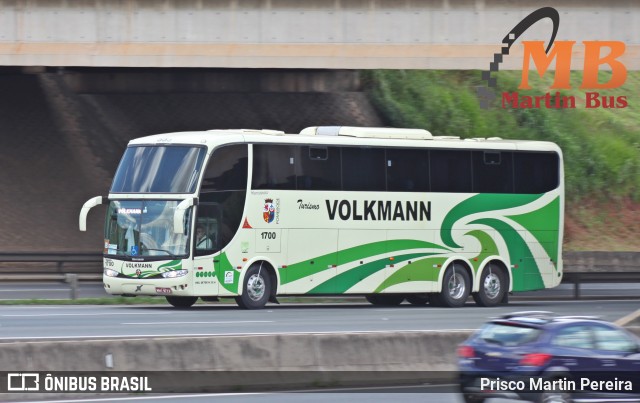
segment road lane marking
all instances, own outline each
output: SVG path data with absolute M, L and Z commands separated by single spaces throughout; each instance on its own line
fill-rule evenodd
M 46 288 L 48 289 L 0 289 L 0 293 L 3 292 L 32 292 L 39 291 L 37 292 L 58 291 L 65 291 L 69 292 L 70 288 L 60 289 L 52 289 Z
M 184 399 L 191 398 L 214 397 L 242 396 L 257 395 L 264 395 L 275 394 L 272 392 L 236 392 L 232 393 L 201 394 L 190 394 L 178 395 L 174 394 L 170 395 L 152 396 L 122 397 L 96 398 L 83 399 L 63 400 L 32 401 L 27 402 L 29 403 L 69 403 L 92 402 L 101 402 L 124 401 L 150 400 L 161 399 Z M 19 401 L 14 402 L 18 403 Z
M 150 337 L 156 337 L 166 339 L 178 339 L 198 337 L 199 338 L 205 338 L 215 336 L 248 337 L 261 336 L 288 335 L 315 335 L 320 334 L 324 335 L 345 334 L 371 334 L 395 332 L 418 333 L 448 333 L 453 332 L 466 333 L 471 334 L 476 329 L 393 329 L 389 330 L 355 331 L 324 331 L 290 332 L 268 331 L 264 332 L 222 333 L 195 333 L 173 334 L 135 334 L 113 335 L 79 335 L 57 336 L 26 336 L 0 337 L 5 344 L 8 343 L 33 340 L 35 342 L 46 342 L 46 340 L 67 340 L 70 342 L 98 340 L 144 340 Z
M 62 313 L 40 314 L 0 314 L 1 317 L 38 317 L 61 316 L 94 316 L 117 315 L 165 315 L 169 312 L 108 312 L 106 313 Z
M 170 325 L 177 324 L 231 324 L 254 323 L 273 323 L 276 321 L 267 321 L 258 320 L 254 321 L 205 321 L 183 322 L 171 322 L 167 321 L 163 322 L 137 322 L 121 323 L 121 325 L 157 325 L 172 324 Z

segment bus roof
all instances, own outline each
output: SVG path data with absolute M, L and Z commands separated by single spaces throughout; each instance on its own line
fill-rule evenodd
M 553 151 L 561 153 L 560 148 L 553 142 L 525 140 L 508 140 L 497 137 L 483 138 L 468 138 L 464 139 L 454 136 L 435 136 L 423 129 L 407 129 L 335 126 L 306 127 L 298 134 L 288 134 L 281 131 L 272 130 L 234 129 L 166 133 L 138 138 L 130 141 L 128 145 L 157 144 L 202 144 L 211 148 L 227 143 L 271 143 L 333 145 L 412 147 L 439 148 L 481 149 L 512 150 Z

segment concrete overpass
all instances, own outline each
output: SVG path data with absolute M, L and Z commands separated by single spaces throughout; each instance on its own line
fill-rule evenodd
M 495 52 L 499 52 L 502 38 L 525 16 L 541 5 L 525 5 L 520 1 L 497 0 L 121 0 L 0 0 L 0 66 L 164 67 L 178 67 L 360 69 L 380 68 L 401 69 L 486 69 Z M 560 0 L 552 2 L 561 17 L 557 40 L 577 40 L 575 64 L 580 62 L 582 40 L 618 40 L 627 43 L 626 55 L 621 59 L 629 69 L 640 69 L 640 2 L 633 0 Z M 551 30 L 550 21 L 540 21 L 522 37 L 527 40 L 548 40 Z M 506 57 L 500 69 L 520 69 L 522 65 L 521 48 L 514 45 L 510 57 Z

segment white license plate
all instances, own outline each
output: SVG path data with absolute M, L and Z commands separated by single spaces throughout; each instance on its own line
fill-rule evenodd
M 156 287 L 156 293 L 161 294 L 171 294 L 172 292 L 171 288 L 161 287 Z

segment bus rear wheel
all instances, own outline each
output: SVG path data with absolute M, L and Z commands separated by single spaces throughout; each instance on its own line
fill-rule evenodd
M 452 263 L 447 268 L 443 277 L 442 291 L 438 294 L 437 293 L 438 306 L 451 307 L 463 307 L 470 293 L 471 284 L 469 275 L 464 267 L 460 264 Z
M 196 302 L 198 298 L 196 297 L 186 297 L 170 296 L 166 296 L 166 300 L 173 306 L 177 308 L 190 308 Z
M 480 279 L 480 287 L 478 292 L 473 294 L 473 298 L 478 306 L 487 307 L 492 307 L 500 304 L 506 291 L 506 283 L 503 271 L 498 267 L 496 265 L 490 264 L 485 269 Z
M 235 298 L 237 304 L 243 309 L 262 309 L 268 301 L 271 293 L 271 279 L 266 269 L 260 265 L 253 264 L 247 271 L 244 278 L 243 291 L 241 295 Z
M 382 306 L 396 306 L 401 304 L 405 299 L 403 295 L 388 294 L 386 295 L 376 294 L 366 295 L 366 300 L 373 305 Z

